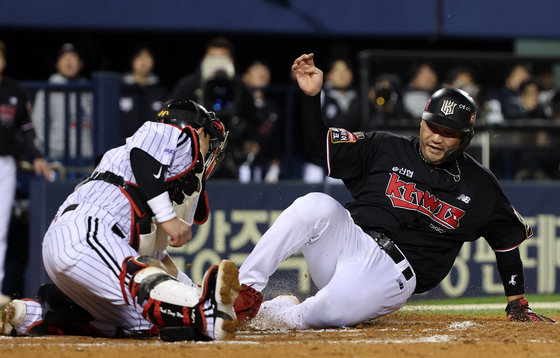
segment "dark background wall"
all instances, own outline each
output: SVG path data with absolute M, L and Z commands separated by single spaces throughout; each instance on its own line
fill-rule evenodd
M 326 33 L 342 35 L 418 35 L 422 36 L 435 34 L 484 37 L 498 37 L 559 36 L 560 30 L 555 25 L 560 3 L 549 0 L 533 0 L 529 2 L 521 0 L 377 0 L 373 1 L 355 0 L 306 1 L 284 0 L 245 0 L 241 1 L 221 0 L 146 0 L 124 1 L 102 0 L 59 0 L 55 1 L 33 0 L 5 0 L 0 5 L 0 23 L 13 27 L 94 29 L 136 29 L 194 31 L 235 31 L 239 32 L 301 34 L 313 35 Z
M 270 62 L 276 83 L 289 82 L 289 67 L 294 58 L 302 52 L 317 52 L 319 62 L 334 54 L 354 57 L 359 50 L 371 48 L 403 49 L 433 49 L 499 51 L 513 51 L 515 38 L 526 37 L 553 39 L 560 37 L 560 27 L 556 26 L 555 14 L 560 13 L 560 2 L 537 0 L 531 2 L 499 0 L 490 1 L 422 0 L 333 0 L 329 1 L 259 0 L 228 1 L 224 0 L 185 1 L 181 0 L 138 0 L 134 1 L 86 0 L 77 1 L 65 0 L 50 1 L 40 0 L 5 0 L 0 3 L 0 38 L 7 44 L 9 53 L 7 74 L 18 79 L 45 79 L 51 72 L 57 50 L 63 42 L 74 42 L 81 50 L 86 61 L 84 72 L 87 76 L 97 70 L 127 71 L 130 53 L 138 45 L 150 45 L 156 52 L 156 70 L 166 86 L 172 87 L 180 75 L 193 71 L 201 57 L 206 43 L 213 36 L 222 34 L 227 36 L 235 43 L 238 70 L 242 71 L 254 58 L 264 57 Z

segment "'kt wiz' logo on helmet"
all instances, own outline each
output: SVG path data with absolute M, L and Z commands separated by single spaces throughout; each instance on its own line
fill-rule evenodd
M 465 215 L 465 211 L 438 199 L 427 191 L 422 191 L 416 188 L 416 184 L 406 182 L 400 179 L 400 176 L 394 173 L 390 173 L 390 178 L 387 186 L 386 195 L 391 201 L 393 207 L 409 210 L 417 211 L 427 216 L 437 223 L 449 229 L 456 229 L 459 225 L 459 220 Z
M 454 110 L 457 105 L 457 103 L 456 103 L 451 100 L 444 100 L 441 109 L 442 113 L 443 113 L 446 115 L 450 115 L 454 113 Z

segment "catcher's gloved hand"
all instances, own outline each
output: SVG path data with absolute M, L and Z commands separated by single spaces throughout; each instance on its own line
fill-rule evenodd
M 543 316 L 533 312 L 529 307 L 528 302 L 525 298 L 521 298 L 512 301 L 508 303 L 505 310 L 507 315 L 508 320 L 513 321 L 520 321 L 543 322 L 555 322 L 555 321 L 545 316 Z

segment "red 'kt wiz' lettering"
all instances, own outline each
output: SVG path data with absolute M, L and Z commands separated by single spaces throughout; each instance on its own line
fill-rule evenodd
M 417 211 L 429 217 L 439 224 L 451 229 L 456 229 L 459 225 L 460 218 L 465 215 L 465 211 L 451 205 L 439 199 L 427 191 L 423 191 L 416 188 L 416 184 L 406 182 L 400 179 L 399 175 L 391 172 L 386 191 L 387 196 L 391 201 L 393 206 L 404 209 Z

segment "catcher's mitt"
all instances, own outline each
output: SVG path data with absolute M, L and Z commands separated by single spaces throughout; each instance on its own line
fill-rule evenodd
M 528 305 L 528 301 L 524 298 L 520 298 L 515 300 L 508 303 L 505 310 L 507 315 L 508 320 L 512 321 L 537 322 L 555 322 L 555 321 L 545 316 L 543 316 L 533 312 Z
M 234 303 L 234 309 L 238 320 L 241 321 L 255 317 L 259 310 L 263 299 L 262 293 L 254 289 L 250 286 L 243 284 L 242 283 L 239 295 Z

